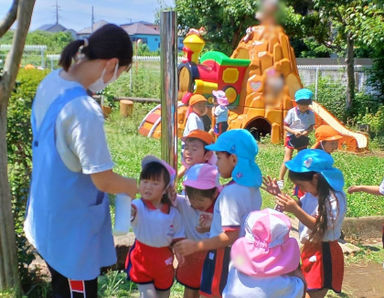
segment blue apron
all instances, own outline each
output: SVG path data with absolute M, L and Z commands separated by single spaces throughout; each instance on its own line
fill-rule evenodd
M 64 92 L 51 104 L 38 130 L 37 131 L 33 106 L 31 119 L 33 136 L 32 150 L 33 154 L 33 166 L 29 200 L 27 206 L 27 213 L 24 228 L 28 239 L 38 252 L 49 265 L 65 277 L 76 280 L 90 280 L 96 278 L 100 273 L 100 268 L 114 264 L 116 260 L 116 254 L 113 241 L 109 208 L 109 201 L 107 195 L 97 190 L 92 181 L 90 175 L 70 171 L 63 162 L 56 149 L 55 132 L 55 126 L 57 117 L 62 108 L 69 102 L 81 96 L 86 96 L 86 90 L 81 87 L 75 87 Z

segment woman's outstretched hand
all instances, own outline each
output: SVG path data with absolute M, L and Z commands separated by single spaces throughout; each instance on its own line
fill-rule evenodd
M 265 177 L 263 177 L 263 183 L 261 187 L 262 189 L 266 191 L 272 195 L 276 196 L 282 192 L 277 184 L 277 182 L 276 178 L 273 178 L 273 179 L 269 176 Z

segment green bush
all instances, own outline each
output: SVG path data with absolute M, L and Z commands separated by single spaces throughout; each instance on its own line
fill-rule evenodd
M 18 264 L 22 285 L 25 292 L 28 292 L 34 284 L 34 293 L 29 293 L 29 296 L 39 297 L 41 293 L 36 285 L 36 279 L 34 273 L 28 271 L 28 266 L 34 258 L 29 247 L 23 231 L 23 225 L 30 181 L 32 161 L 32 154 L 31 150 L 32 136 L 30 121 L 32 103 L 37 87 L 40 82 L 46 75 L 48 71 L 34 70 L 36 69 L 28 70 L 20 69 L 17 79 L 17 83 L 14 91 L 11 96 L 8 109 L 7 144 L 9 168 L 9 175 L 13 213 L 15 225 L 18 255 Z
M 346 102 L 346 90 L 345 85 L 340 82 L 335 80 L 329 76 L 321 76 L 318 81 L 317 102 L 324 106 L 327 110 L 331 112 L 336 118 L 342 121 L 347 121 Z M 315 86 L 313 83 L 309 88 L 315 93 Z

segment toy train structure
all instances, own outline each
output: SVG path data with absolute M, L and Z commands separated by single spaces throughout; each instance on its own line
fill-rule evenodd
M 178 135 L 182 136 L 185 124 L 189 98 L 194 94 L 202 94 L 207 98 L 209 103 L 213 105 L 212 91 L 221 89 L 225 92 L 229 102 L 229 129 L 244 128 L 252 132 L 257 137 L 270 135 L 272 144 L 280 144 L 284 138 L 284 118 L 289 109 L 295 107 L 294 94 L 302 85 L 296 63 L 296 58 L 288 37 L 281 26 L 258 25 L 249 28 L 231 57 L 216 51 L 210 51 L 200 55 L 206 43 L 198 30 L 191 30 L 184 40 L 184 57 L 178 68 L 179 87 L 178 92 Z M 316 116 L 316 125 L 327 124 L 336 129 L 343 137 L 340 143 L 340 149 L 357 152 L 362 152 L 368 149 L 368 137 L 364 134 L 351 131 L 347 128 L 322 106 L 314 101 L 311 107 Z M 139 127 L 139 133 L 145 136 L 159 138 L 161 133 L 161 110 L 159 105 L 146 115 Z M 269 96 L 267 82 L 271 74 L 277 74 L 283 78 L 283 84 L 281 90 L 273 96 Z M 214 118 L 209 115 L 213 123 Z

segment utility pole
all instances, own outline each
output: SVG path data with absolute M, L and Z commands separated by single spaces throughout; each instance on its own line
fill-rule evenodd
M 59 9 L 58 0 L 56 0 L 56 25 L 60 24 L 59 23 Z
M 92 10 L 91 21 L 91 33 L 95 32 L 94 31 L 94 6 L 92 6 Z

